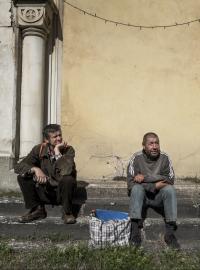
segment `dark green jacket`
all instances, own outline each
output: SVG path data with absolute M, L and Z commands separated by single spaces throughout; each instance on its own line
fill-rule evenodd
M 29 154 L 18 163 L 15 165 L 14 169 L 15 173 L 25 177 L 26 176 L 30 175 L 30 169 L 33 167 L 39 167 L 49 178 L 52 185 L 56 185 L 56 181 L 57 183 L 63 176 L 70 175 L 74 176 L 76 179 L 76 168 L 74 160 L 75 154 L 75 152 L 72 146 L 68 146 L 64 148 L 63 147 L 60 151 L 62 155 L 59 159 L 55 160 L 55 159 L 51 160 L 49 153 L 49 148 L 47 144 L 40 144 L 33 147 L 33 148 Z

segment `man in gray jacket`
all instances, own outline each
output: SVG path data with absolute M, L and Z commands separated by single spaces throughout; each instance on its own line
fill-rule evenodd
M 142 144 L 143 146 L 143 150 L 134 154 L 131 158 L 127 170 L 128 189 L 130 197 L 130 207 L 131 229 L 130 243 L 137 247 L 141 245 L 141 229 L 143 226 L 143 222 L 146 217 L 148 208 L 150 207 L 163 216 L 165 223 L 166 230 L 164 238 L 167 245 L 178 250 L 180 246 L 173 232 L 177 229 L 176 221 L 177 217 L 177 206 L 176 193 L 173 185 L 174 183 L 174 171 L 170 160 L 167 154 L 160 151 L 159 139 L 156 133 L 150 132 L 144 135 Z

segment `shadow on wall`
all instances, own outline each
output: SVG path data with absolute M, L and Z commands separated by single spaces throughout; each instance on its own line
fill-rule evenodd
M 124 176 L 116 176 L 111 180 L 116 181 L 125 181 L 126 183 L 127 178 Z

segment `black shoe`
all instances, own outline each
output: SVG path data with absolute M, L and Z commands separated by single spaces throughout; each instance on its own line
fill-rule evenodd
M 141 246 L 142 239 L 141 236 L 141 220 L 137 219 L 132 219 L 131 222 L 131 229 L 129 243 L 130 245 L 135 247 L 138 248 Z
M 132 235 L 129 241 L 130 246 L 132 246 L 136 248 L 139 248 L 140 247 L 142 242 L 141 235 L 142 234 L 137 234 L 133 236 Z
M 180 250 L 180 245 L 177 240 L 174 234 L 165 234 L 164 239 L 164 240 L 168 247 L 172 248 L 173 249 Z
M 47 213 L 44 206 L 37 206 L 37 207 L 32 209 L 27 213 L 24 215 L 20 217 L 19 216 L 18 222 L 23 223 L 28 223 L 34 221 L 34 220 L 43 219 L 47 217 Z

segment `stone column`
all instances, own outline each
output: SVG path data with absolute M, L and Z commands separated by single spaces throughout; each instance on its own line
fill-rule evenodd
M 50 0 L 38 1 L 21 1 L 17 1 L 17 11 L 18 25 L 21 29 L 22 37 L 22 67 L 21 90 L 20 137 L 20 157 L 25 156 L 31 149 L 34 145 L 40 143 L 42 140 L 42 128 L 44 124 L 44 101 L 45 77 L 46 55 L 46 41 L 51 26 L 51 22 L 54 10 L 54 6 Z
M 49 44 L 49 72 L 48 95 L 48 106 L 47 117 L 48 123 L 61 123 L 61 95 L 62 75 L 61 77 L 62 71 L 62 43 L 63 39 L 62 32 L 63 14 L 64 8 L 64 2 L 61 0 L 54 0 L 56 6 L 59 13 L 54 14 L 54 18 L 51 32 L 48 40 Z

